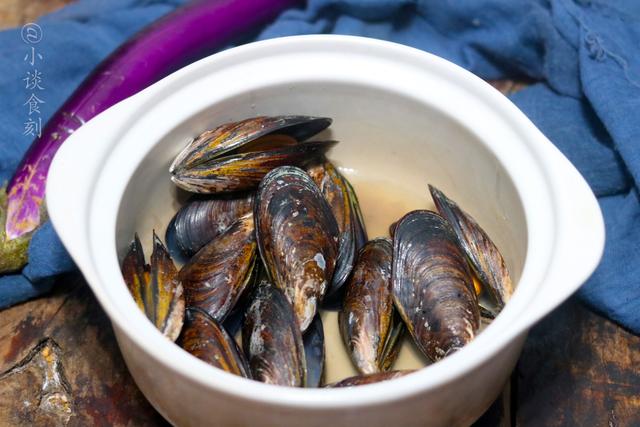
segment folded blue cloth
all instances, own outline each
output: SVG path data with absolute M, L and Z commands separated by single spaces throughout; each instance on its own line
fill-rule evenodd
M 299 34 L 322 33 L 353 34 L 394 41 L 434 53 L 454 62 L 486 79 L 527 78 L 538 82 L 512 95 L 512 99 L 581 171 L 598 197 L 605 216 L 607 240 L 603 262 L 580 292 L 581 297 L 592 307 L 636 333 L 640 333 L 640 204 L 638 198 L 640 179 L 640 148 L 636 147 L 640 138 L 640 2 L 633 0 L 521 0 L 459 0 L 453 3 L 434 0 L 310 0 L 303 8 L 287 10 L 274 22 L 259 32 L 257 39 Z M 182 1 L 106 0 L 84 0 L 40 20 L 44 35 L 41 46 L 44 54 L 43 68 L 48 86 L 42 117 L 48 117 L 100 59 L 140 27 L 178 5 Z M 24 91 L 20 84 L 26 70 L 22 60 L 25 48 L 17 29 L 0 33 L 0 87 L 3 95 L 0 101 L 3 156 L 0 160 L 0 180 L 9 177 L 29 142 L 22 134 Z M 49 226 L 37 232 L 30 249 L 30 263 L 20 275 L 0 277 L 0 305 L 10 304 L 41 292 L 36 283 L 73 267 Z

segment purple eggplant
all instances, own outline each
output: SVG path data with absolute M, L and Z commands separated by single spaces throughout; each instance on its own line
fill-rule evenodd
M 6 190 L 6 200 L 0 200 L 0 220 L 4 220 L 0 234 L 0 273 L 19 269 L 27 262 L 26 251 L 30 235 L 40 224 L 44 216 L 42 208 L 49 166 L 57 150 L 71 133 L 93 117 L 118 102 L 138 92 L 179 68 L 226 45 L 234 38 L 274 18 L 286 8 L 297 4 L 295 0 L 205 0 L 191 3 L 169 14 L 143 30 L 105 59 L 85 80 L 48 122 L 39 138 L 34 141 L 19 165 Z

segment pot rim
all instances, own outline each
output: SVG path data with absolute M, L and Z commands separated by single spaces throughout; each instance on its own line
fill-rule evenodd
M 402 399 L 433 390 L 487 363 L 541 317 L 563 300 L 542 295 L 560 247 L 567 246 L 557 228 L 568 205 L 561 201 L 562 193 L 557 191 L 557 178 L 570 164 L 558 164 L 556 149 L 511 102 L 488 84 L 469 72 L 439 57 L 419 50 L 389 42 L 353 36 L 314 35 L 287 37 L 252 43 L 216 54 L 183 68 L 92 120 L 67 141 L 54 161 L 51 173 L 68 177 L 64 164 L 79 141 L 97 129 L 109 129 L 109 135 L 101 135 L 105 149 L 85 186 L 86 198 L 82 200 L 84 235 L 72 236 L 61 217 L 60 191 L 52 190 L 47 196 L 54 225 L 87 279 L 118 333 L 123 334 L 143 352 L 182 376 L 220 393 L 270 405 L 313 408 L 341 408 L 370 405 Z M 218 99 L 267 84 L 285 83 L 290 76 L 248 72 L 252 65 L 290 64 L 294 72 L 303 70 L 299 81 L 317 79 L 357 84 L 375 84 L 404 96 L 412 96 L 405 79 L 384 80 L 381 76 L 362 76 L 355 82 L 353 71 L 336 67 L 327 75 L 328 65 L 314 72 L 309 61 L 336 63 L 346 58 L 356 67 L 366 65 L 367 69 L 392 69 L 416 83 L 436 83 L 451 91 L 450 101 L 420 99 L 460 123 L 477 136 L 496 157 L 510 176 L 521 200 L 526 218 L 528 240 L 524 268 L 515 293 L 499 317 L 476 339 L 454 354 L 412 374 L 386 382 L 347 389 L 300 389 L 268 385 L 235 376 L 210 366 L 187 353 L 161 335 L 136 307 L 132 299 L 121 297 L 127 289 L 121 274 L 115 248 L 116 222 L 121 200 L 129 180 L 149 151 L 177 123 L 212 104 L 210 97 L 192 98 L 214 80 L 227 81 Z M 604 234 L 596 229 L 593 256 L 585 261 L 571 283 L 566 284 L 561 296 L 568 297 L 595 268 L 602 252 Z M 508 145 L 491 142 L 502 138 L 489 139 L 481 122 L 492 123 L 492 130 L 512 139 Z M 244 76 L 235 85 L 224 75 L 232 70 Z M 467 108 L 452 115 L 459 97 L 464 97 Z M 78 239 L 83 239 L 82 246 L 89 253 L 81 255 Z M 596 228 L 601 217 L 596 203 Z M 180 112 L 169 106 L 180 105 Z

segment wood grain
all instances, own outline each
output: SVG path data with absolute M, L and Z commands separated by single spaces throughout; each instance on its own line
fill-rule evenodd
M 35 425 L 104 426 L 155 426 L 166 424 L 139 392 L 128 372 L 121 356 L 109 321 L 90 291 L 79 276 L 67 276 L 60 279 L 54 293 L 50 296 L 25 303 L 3 311 L 0 317 L 0 425 L 25 426 Z M 57 375 L 65 378 L 53 389 L 51 379 Z M 53 398 L 55 405 L 42 405 Z
M 41 15 L 58 9 L 74 1 L 72 0 L 2 0 L 0 3 L 0 29 L 10 28 L 22 25 L 26 23 L 35 21 Z
M 516 406 L 516 425 L 521 426 L 640 426 L 640 338 L 631 334 L 608 320 L 588 310 L 574 297 L 546 318 L 531 331 L 515 373 L 518 386 Z

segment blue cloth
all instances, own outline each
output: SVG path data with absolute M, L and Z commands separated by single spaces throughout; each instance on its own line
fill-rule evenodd
M 439 0 L 310 0 L 303 8 L 287 10 L 274 22 L 258 32 L 258 39 L 298 34 L 327 33 L 360 35 L 398 42 L 434 53 L 454 62 L 486 79 L 527 78 L 537 83 L 514 94 L 511 98 L 581 171 L 598 197 L 605 216 L 607 239 L 603 261 L 579 295 L 592 307 L 636 333 L 640 333 L 640 204 L 638 198 L 640 179 L 640 67 L 640 3 L 636 0 L 462 0 L 447 2 Z M 109 1 L 85 0 L 39 21 L 44 30 L 47 80 L 51 89 L 47 91 L 46 114 L 50 115 L 95 64 L 136 29 L 180 3 L 125 0 Z M 15 29 L 0 33 L 0 87 L 3 95 L 0 103 L 3 156 L 0 160 L 0 177 L 8 177 L 28 143 L 21 134 L 23 91 L 18 85 L 25 68 L 21 62 L 25 47 Z M 35 258 L 39 245 L 47 246 L 49 255 L 65 253 L 50 230 L 46 227 L 37 233 L 31 248 L 32 260 L 21 276 L 8 276 L 0 279 L 0 304 L 7 304 L 5 289 L 26 278 L 45 277 L 68 269 L 70 264 L 63 254 L 55 261 Z

